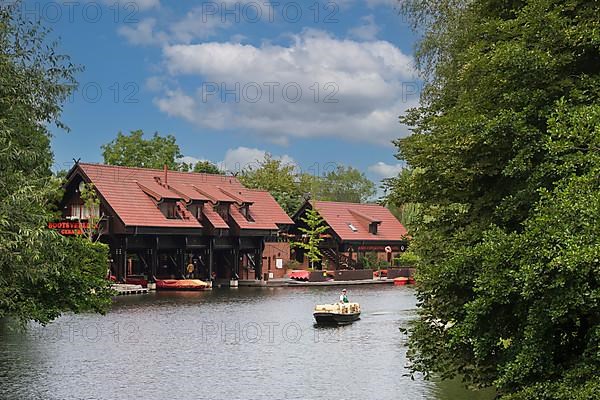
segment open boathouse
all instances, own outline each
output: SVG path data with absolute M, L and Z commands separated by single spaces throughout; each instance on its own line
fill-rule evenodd
M 293 222 L 268 192 L 248 189 L 232 176 L 182 172 L 84 163 L 76 163 L 68 173 L 64 197 L 61 203 L 62 219 L 49 226 L 65 234 L 76 234 L 80 226 L 92 215 L 100 219 L 96 230 L 101 242 L 109 244 L 111 255 L 110 273 L 119 281 L 125 281 L 127 277 L 168 278 L 178 279 L 183 277 L 228 282 L 232 279 L 263 279 L 263 253 L 268 243 L 278 243 L 281 231 L 289 229 Z M 80 194 L 90 182 L 97 192 L 100 204 L 99 209 L 88 210 Z

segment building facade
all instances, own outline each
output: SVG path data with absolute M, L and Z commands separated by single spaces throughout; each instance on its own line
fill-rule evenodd
M 309 200 L 305 202 L 292 218 L 295 224 L 292 231 L 296 236 L 296 240 L 303 240 L 302 233 L 298 228 L 307 226 L 303 220 L 308 209 L 315 209 L 324 221 L 328 228 L 319 247 L 323 257 L 322 267 L 329 269 L 359 269 L 364 267 L 361 261 L 367 254 L 371 254 L 380 260 L 390 260 L 406 250 L 408 245 L 407 230 L 388 209 L 380 205 L 322 201 Z M 303 249 L 294 249 L 294 259 L 305 266 L 308 265 Z
M 288 229 L 294 223 L 268 192 L 245 188 L 235 177 L 183 172 L 82 163 L 78 163 L 68 172 L 62 204 L 62 220 L 49 226 L 66 234 L 77 234 L 77 230 L 92 214 L 100 218 L 96 231 L 100 241 L 109 244 L 111 256 L 110 272 L 120 281 L 125 281 L 127 277 L 166 278 L 178 278 L 190 277 L 207 280 L 211 279 L 227 281 L 240 278 L 263 279 L 263 252 L 268 243 L 277 242 L 280 232 Z M 100 202 L 99 210 L 88 210 L 80 194 L 91 182 Z

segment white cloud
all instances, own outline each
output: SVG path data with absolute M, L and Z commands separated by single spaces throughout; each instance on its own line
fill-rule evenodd
M 183 162 L 189 164 L 194 165 L 199 162 L 209 161 L 207 159 L 203 158 L 198 158 L 191 156 L 184 156 L 178 159 L 179 162 Z
M 257 2 L 253 0 L 225 0 L 221 2 L 205 2 L 200 6 L 192 8 L 182 16 L 177 16 L 173 11 L 166 8 L 160 13 L 160 18 L 145 18 L 135 24 L 128 24 L 118 28 L 118 33 L 134 45 L 154 45 L 163 46 L 169 44 L 187 44 L 200 40 L 205 40 L 218 34 L 220 30 L 225 30 L 238 23 L 254 23 L 255 18 L 259 21 L 268 21 L 272 12 L 268 4 Z M 239 42 L 245 38 L 242 34 L 232 35 L 232 40 Z M 153 0 L 145 0 L 145 8 L 149 7 Z M 137 6 L 142 10 L 142 5 Z M 158 1 L 154 1 L 159 6 Z
M 196 39 L 206 39 L 216 34 L 218 30 L 229 26 L 229 22 L 222 22 L 218 16 L 210 15 L 207 16 L 203 15 L 200 9 L 193 9 L 187 13 L 184 17 L 175 21 L 159 20 L 150 17 L 145 18 L 134 24 L 121 25 L 117 30 L 118 34 L 124 37 L 130 44 L 137 45 L 151 45 L 162 46 L 172 43 L 189 43 Z
M 218 164 L 222 169 L 233 172 L 237 172 L 245 169 L 258 167 L 260 163 L 264 159 L 267 151 L 255 148 L 250 148 L 241 146 L 239 147 L 227 150 L 223 160 Z M 285 164 L 295 165 L 293 158 L 288 155 L 284 155 L 280 156 L 273 156 L 274 158 L 279 159 Z
M 185 14 L 183 18 L 169 25 L 170 41 L 176 43 L 189 43 L 196 39 L 206 39 L 216 34 L 218 29 L 223 29 L 230 26 L 231 22 L 227 20 L 224 21 L 217 15 L 208 14 L 206 10 L 198 6 Z
M 405 164 L 398 163 L 394 164 L 388 164 L 380 161 L 375 164 L 368 167 L 368 170 L 376 175 L 381 178 L 388 178 L 397 176 L 405 167 Z
M 167 42 L 167 37 L 164 32 L 156 31 L 155 29 L 157 21 L 153 18 L 146 18 L 135 24 L 119 26 L 117 32 L 122 36 L 130 43 L 136 45 L 160 45 Z
M 371 41 L 376 40 L 377 35 L 380 29 L 375 22 L 374 15 L 369 15 L 361 18 L 362 24 L 354 28 L 350 29 L 349 33 L 354 37 L 363 40 Z
M 155 100 L 160 110 L 172 116 L 180 117 L 200 126 L 221 129 L 225 127 L 250 130 L 273 142 L 284 144 L 292 137 L 307 138 L 325 136 L 389 145 L 390 140 L 409 133 L 398 124 L 397 118 L 404 110 L 417 104 L 416 82 L 412 58 L 387 41 L 358 42 L 346 39 L 337 39 L 322 31 L 308 30 L 292 37 L 292 44 L 285 46 L 264 43 L 261 47 L 228 42 L 223 43 L 213 42 L 191 45 L 184 44 L 165 46 L 163 52 L 168 71 L 173 78 L 184 76 L 198 77 L 200 83 L 193 90 L 171 89 Z M 232 94 L 223 97 L 222 88 L 236 92 L 237 98 Z M 303 93 L 296 97 L 298 87 Z M 402 92 L 413 94 L 407 97 Z

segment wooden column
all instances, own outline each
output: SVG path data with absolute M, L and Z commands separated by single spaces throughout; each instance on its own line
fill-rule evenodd
M 117 281 L 121 281 L 123 278 L 123 273 L 125 266 L 125 252 L 123 247 L 121 243 L 120 242 L 118 246 L 115 250 L 115 264 L 116 270 L 114 271 L 116 276 Z
M 158 253 L 157 249 L 158 247 L 158 243 L 159 242 L 155 241 L 154 247 L 149 249 L 151 264 L 151 279 L 153 283 L 154 281 L 154 276 L 155 278 L 157 273 L 158 259 Z
M 209 240 L 208 255 L 208 262 L 209 280 L 212 280 L 213 275 L 214 257 L 214 238 L 210 238 Z
M 184 249 L 179 248 L 181 249 L 177 249 L 177 259 L 179 264 L 180 272 L 184 278 L 186 277 L 187 273 L 186 268 L 185 257 L 185 253 Z
M 258 244 L 258 248 L 256 250 L 256 258 L 255 275 L 255 279 L 257 280 L 261 280 L 263 279 L 262 272 L 262 257 L 263 251 L 265 246 L 264 239 L 260 239 Z
M 233 253 L 234 260 L 233 261 L 233 274 L 232 279 L 234 279 L 237 275 L 237 279 L 240 279 L 240 249 L 239 240 L 237 246 L 234 246 Z

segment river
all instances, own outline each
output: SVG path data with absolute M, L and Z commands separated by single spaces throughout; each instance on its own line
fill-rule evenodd
M 407 377 L 405 339 L 399 330 L 415 317 L 415 297 L 411 287 L 349 286 L 348 294 L 351 301 L 360 302 L 362 309 L 361 319 L 352 325 L 332 328 L 318 328 L 313 325 L 312 310 L 315 303 L 332 303 L 339 297 L 339 288 L 333 287 L 219 289 L 205 292 L 156 293 L 116 298 L 112 310 L 105 316 L 92 314 L 66 315 L 45 327 L 32 324 L 25 333 L 8 328 L 6 321 L 0 325 L 0 399 L 42 399 L 46 400 L 95 399 L 306 399 L 423 399 L 446 400 L 465 399 L 488 400 L 492 398 L 489 392 L 475 393 L 464 390 L 459 382 L 433 382 Z

